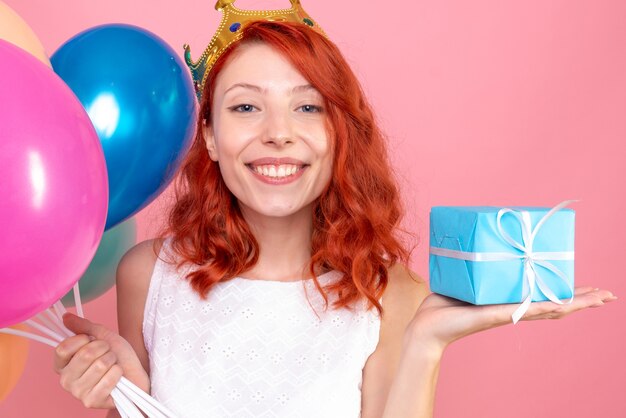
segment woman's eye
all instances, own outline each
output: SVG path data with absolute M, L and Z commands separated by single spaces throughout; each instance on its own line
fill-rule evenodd
M 255 107 L 253 105 L 247 104 L 241 104 L 243 105 L 234 106 L 229 109 L 235 111 L 237 112 L 246 113 L 247 113 L 251 112 Z
M 322 110 L 321 106 L 311 105 L 304 105 L 299 108 L 303 109 L 303 112 L 308 113 L 312 113 L 321 112 Z

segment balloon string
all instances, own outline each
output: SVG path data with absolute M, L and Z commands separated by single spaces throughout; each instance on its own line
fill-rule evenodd
M 80 291 L 79 286 L 79 282 L 76 282 L 73 288 L 73 292 L 75 305 L 78 317 L 84 318 L 83 307 L 81 301 Z
M 43 312 L 45 313 L 62 332 L 62 333 L 68 337 L 73 335 L 73 333 L 68 329 L 65 326 L 62 321 L 56 314 L 49 309 Z
M 118 410 L 123 418 L 145 418 L 140 410 L 147 414 L 151 418 L 176 418 L 176 415 L 170 411 L 155 399 L 134 384 L 126 378 L 122 377 L 111 395 Z M 58 331 L 42 314 L 36 317 L 43 322 L 43 325 L 32 319 L 25 321 L 27 325 L 51 337 L 47 338 L 33 333 L 10 328 L 4 328 L 0 329 L 0 333 L 8 334 L 23 337 L 48 345 L 55 348 L 65 338 Z M 54 313 L 49 309 L 44 312 L 62 333 L 71 336 L 76 335 L 62 324 L 62 315 L 67 311 L 60 301 L 53 305 Z
M 43 333 L 57 341 L 62 341 L 63 337 L 59 334 L 50 329 L 45 326 L 38 323 L 34 320 L 30 319 L 24 322 L 24 323 L 37 330 Z
M 58 333 L 64 334 L 63 330 L 58 327 L 55 323 L 45 316 L 43 312 L 38 314 L 35 318 L 42 322 L 46 327 L 55 332 Z
M 167 418 L 168 416 L 164 414 L 156 407 L 150 403 L 150 401 L 143 396 L 135 392 L 131 389 L 124 392 L 129 399 L 133 402 L 143 411 L 150 417 L 157 418 Z M 120 386 L 123 387 L 124 383 L 120 380 Z
M 43 337 L 33 333 L 28 332 L 10 328 L 0 328 L 0 333 L 23 337 L 54 347 L 58 346 L 58 342 L 55 341 L 48 338 Z
M 117 408 L 121 407 L 125 415 L 129 418 L 145 418 L 138 409 L 124 394 L 120 392 L 117 387 L 112 390 L 111 396 L 113 397 L 115 404 L 120 406 Z
M 130 381 L 124 377 L 120 381 L 120 387 L 127 390 L 123 391 L 145 412 L 148 413 L 150 417 L 166 417 L 174 418 L 175 414 L 138 387 Z M 157 409 L 155 412 L 152 408 L 148 410 L 142 407 L 146 404 Z M 130 396 L 133 392 L 137 397 Z
M 114 402 L 116 408 L 121 418 L 129 418 L 129 417 L 121 403 L 119 401 L 119 395 L 115 394 L 115 389 L 111 392 L 111 396 Z
M 53 308 L 55 313 L 57 317 L 62 324 L 63 321 L 63 315 L 67 312 L 64 306 L 61 301 L 58 301 L 54 303 Z

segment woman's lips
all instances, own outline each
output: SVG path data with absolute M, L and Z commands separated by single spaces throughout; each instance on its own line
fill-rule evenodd
M 293 165 L 302 166 L 307 165 L 305 162 L 298 159 L 287 157 L 275 158 L 277 157 L 265 157 L 250 161 L 245 164 L 247 165 L 253 166 L 266 165 L 276 165 L 274 166 L 290 164 Z

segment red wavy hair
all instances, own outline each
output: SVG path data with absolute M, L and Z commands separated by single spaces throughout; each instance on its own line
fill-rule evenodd
M 294 66 L 324 97 L 328 128 L 334 151 L 332 179 L 320 197 L 314 202 L 310 271 L 313 278 L 316 271 L 338 270 L 344 274 L 343 279 L 323 289 L 315 278 L 315 285 L 328 303 L 328 293 L 337 295 L 333 308 L 351 307 L 354 302 L 367 299 L 369 308 L 375 307 L 382 313 L 379 301 L 388 283 L 388 268 L 397 262 L 408 263 L 408 252 L 397 236 L 402 212 L 398 188 L 388 161 L 384 136 L 375 121 L 372 110 L 357 79 L 337 47 L 323 36 L 299 23 L 256 21 L 243 28 L 243 38 L 224 53 L 215 64 L 208 76 L 202 96 L 195 140 L 179 172 L 176 183 L 176 202 L 171 210 L 168 224 L 160 237 L 172 236 L 171 246 L 179 257 L 178 267 L 188 262 L 200 266 L 187 276 L 194 290 L 204 298 L 215 283 L 233 278 L 252 268 L 258 260 L 259 246 L 241 213 L 236 199 L 224 183 L 217 163 L 210 160 L 202 133 L 203 119 L 210 123 L 212 98 L 217 76 L 237 49 L 247 43 L 262 42 L 282 53 Z

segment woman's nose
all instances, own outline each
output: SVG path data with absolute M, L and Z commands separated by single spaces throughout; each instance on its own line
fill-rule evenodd
M 265 133 L 263 137 L 266 144 L 272 144 L 281 147 L 294 142 L 293 122 L 288 111 L 272 111 L 267 116 Z

